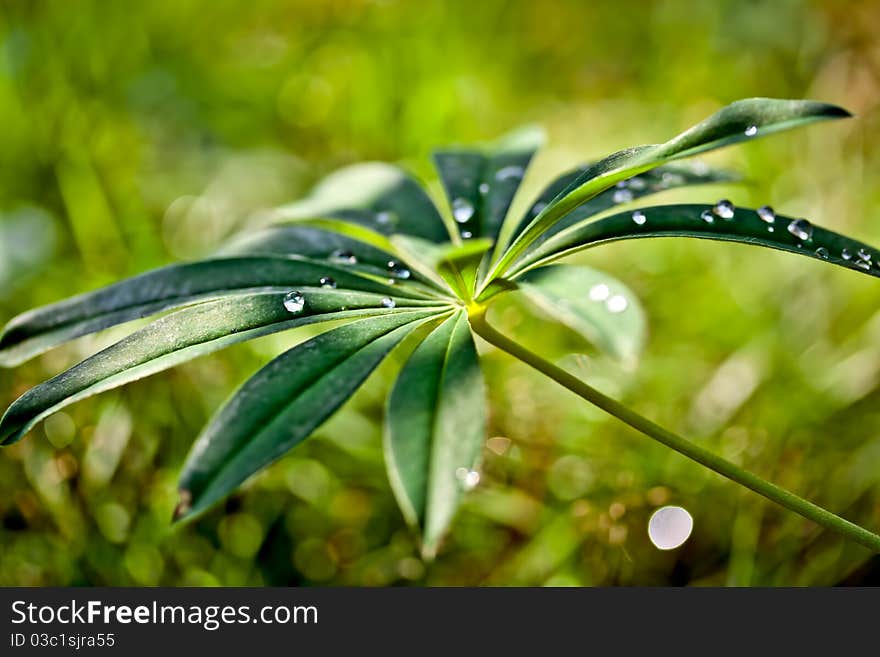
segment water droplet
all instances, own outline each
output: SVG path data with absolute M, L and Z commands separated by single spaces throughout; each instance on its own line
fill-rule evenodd
M 628 301 L 623 295 L 613 295 L 606 302 L 606 309 L 612 313 L 620 313 L 626 310 L 628 306 Z
M 700 216 L 702 220 L 708 223 L 714 223 L 714 216 L 711 210 L 702 211 Z
M 594 301 L 605 301 L 610 295 L 610 291 L 609 286 L 603 283 L 600 283 L 593 286 L 589 291 L 589 298 Z
M 471 490 L 479 484 L 480 480 L 480 474 L 478 471 L 469 469 L 464 467 L 459 467 L 456 471 L 456 477 L 461 483 L 465 490 Z
M 334 278 L 327 276 L 323 276 L 325 277 L 321 277 L 319 282 L 321 287 L 328 288 L 336 288 L 337 284 Z
M 753 125 L 749 125 L 745 130 L 744 132 L 745 136 L 750 137 L 754 136 L 757 134 L 758 130 L 757 126 Z
M 727 220 L 734 219 L 735 207 L 728 199 L 722 199 L 717 202 L 713 208 L 713 212 L 715 215 Z
M 524 173 L 524 168 L 513 165 L 504 167 L 498 170 L 495 175 L 496 180 L 501 181 L 512 179 L 518 179 L 523 177 Z
M 871 262 L 867 260 L 858 259 L 853 262 L 853 264 L 861 269 L 866 271 L 870 270 L 871 266 Z
M 385 297 L 381 299 L 380 304 L 382 307 L 391 309 L 395 307 L 396 305 L 395 301 L 389 297 Z
M 648 534 L 652 543 L 660 550 L 670 550 L 681 546 L 689 537 L 693 529 L 693 518 L 687 510 L 678 506 L 666 506 L 659 509 L 652 514 L 648 523 Z
M 775 229 L 774 228 L 773 226 L 768 226 L 767 229 L 768 232 L 773 233 Z
M 819 257 L 824 259 L 828 259 L 829 258 L 829 254 L 828 250 L 824 247 L 820 247 L 816 249 L 815 254 Z
M 813 231 L 813 228 L 809 221 L 805 219 L 796 219 L 791 221 L 787 227 L 788 232 L 795 236 L 797 238 L 801 240 L 807 241 L 811 239 Z
M 647 219 L 646 215 L 640 211 L 636 211 L 632 213 L 632 221 L 638 225 L 643 225 L 646 223 Z
M 401 279 L 409 279 L 411 275 L 410 270 L 402 266 L 397 262 L 393 260 L 387 262 L 387 267 L 390 273 L 395 277 Z
M 765 222 L 771 224 L 775 222 L 775 213 L 772 207 L 767 205 L 764 205 L 757 209 L 757 214 L 760 219 Z
M 863 248 L 860 248 L 857 253 L 858 258 L 862 260 L 868 261 L 870 263 L 872 259 L 872 254 Z
M 466 223 L 474 214 L 475 210 L 473 205 L 465 199 L 461 198 L 455 198 L 452 203 L 452 210 L 455 221 L 459 223 Z
M 628 185 L 626 180 L 620 180 L 622 181 L 618 181 L 615 185 L 616 188 L 624 188 Z
M 684 177 L 680 174 L 672 172 L 667 171 L 662 174 L 661 179 L 663 185 L 668 187 L 669 186 L 677 186 L 681 185 L 685 182 Z
M 843 248 L 841 252 L 841 258 L 845 260 L 851 260 L 852 256 L 852 252 L 848 249 L 847 248 Z
M 627 181 L 627 185 L 630 189 L 638 191 L 644 190 L 646 187 L 646 183 L 642 178 L 638 177 L 633 177 Z
M 613 196 L 613 203 L 624 203 L 632 201 L 634 197 L 633 193 L 627 189 L 615 189 Z
M 472 238 L 473 235 L 471 231 L 462 231 L 460 236 L 464 239 L 468 239 Z
M 490 187 L 488 183 L 484 182 L 480 184 L 478 188 L 480 193 L 484 195 L 489 193 Z
M 304 309 L 305 303 L 305 298 L 299 291 L 290 291 L 285 296 L 283 300 L 284 309 L 291 313 L 299 313 Z
M 376 214 L 376 221 L 381 225 L 391 225 L 396 223 L 396 216 L 393 212 L 387 211 L 383 211 Z
M 331 255 L 332 259 L 342 263 L 349 264 L 356 264 L 357 260 L 356 256 L 350 251 L 346 250 L 335 250 Z

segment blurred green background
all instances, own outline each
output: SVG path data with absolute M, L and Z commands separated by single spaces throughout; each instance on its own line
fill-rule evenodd
M 770 205 L 878 245 L 880 50 L 880 10 L 874 2 L 470 2 L 202 0 L 40 2 L 0 2 L 0 319 L 162 264 L 209 253 L 260 209 L 296 199 L 335 167 L 362 160 L 398 161 L 437 188 L 428 158 L 432 146 L 492 138 L 527 121 L 544 124 L 551 138 L 524 183 L 529 191 L 572 165 L 630 145 L 664 140 L 728 102 L 747 96 L 806 97 L 835 102 L 857 113 L 856 120 L 816 126 L 713 155 L 709 161 L 743 171 L 750 185 L 685 192 L 687 199 L 713 201 L 723 195 L 743 205 Z M 880 560 L 636 434 L 496 351 L 486 355 L 492 414 L 481 484 L 469 497 L 437 562 L 424 565 L 391 495 L 379 450 L 383 402 L 394 363 L 385 364 L 360 393 L 308 441 L 195 524 L 171 528 L 177 474 L 193 437 L 236 385 L 299 336 L 284 334 L 237 347 L 72 406 L 0 454 L 0 585 L 421 584 L 452 585 L 815 585 L 880 583 Z M 568 354 L 582 346 L 530 318 L 508 313 L 499 320 L 516 336 L 533 342 L 643 413 L 756 472 L 877 531 L 880 521 L 880 282 L 812 260 L 745 246 L 684 240 L 645 240 L 610 245 L 578 258 L 627 282 L 644 301 L 651 327 L 646 353 L 636 371 Z M 0 405 L 126 332 L 115 330 L 58 349 L 0 376 Z M 666 503 L 686 507 L 694 517 L 694 533 L 680 549 L 660 552 L 647 539 L 649 514 Z

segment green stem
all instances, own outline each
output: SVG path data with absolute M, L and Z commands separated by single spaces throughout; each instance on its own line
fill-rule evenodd
M 706 449 L 671 432 L 590 386 L 571 374 L 549 362 L 497 331 L 486 322 L 485 307 L 473 305 L 470 309 L 470 322 L 475 332 L 490 343 L 541 372 L 561 385 L 642 433 L 721 475 L 810 520 L 825 528 L 836 532 L 876 552 L 880 552 L 880 536 L 747 471 Z

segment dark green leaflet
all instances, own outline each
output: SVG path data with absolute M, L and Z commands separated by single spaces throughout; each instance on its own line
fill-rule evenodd
M 273 360 L 241 386 L 207 426 L 193 447 L 185 465 L 180 484 L 182 500 L 179 515 L 197 513 L 229 493 L 247 478 L 279 457 L 306 438 L 348 399 L 389 352 L 424 321 L 437 316 L 435 311 L 414 311 L 361 319 L 324 333 L 295 347 Z
M 664 143 L 636 147 L 617 152 L 590 166 L 533 219 L 500 257 L 490 273 L 489 279 L 506 273 L 508 267 L 542 234 L 568 213 L 618 182 L 654 168 L 669 161 L 694 155 L 736 143 L 822 120 L 850 117 L 848 111 L 833 105 L 812 101 L 753 98 L 735 102 L 723 108 L 705 120 L 669 141 Z
M 452 212 L 462 238 L 481 237 L 496 238 L 500 231 L 510 205 L 534 154 L 544 141 L 543 132 L 533 128 L 526 128 L 510 134 L 484 149 L 450 149 L 435 151 L 432 158 L 440 175 Z
M 568 227 L 617 205 L 664 191 L 692 185 L 732 182 L 739 180 L 737 176 L 728 172 L 707 167 L 691 167 L 672 165 L 659 167 L 618 183 L 615 187 L 605 190 L 590 200 L 571 211 L 550 227 L 535 240 L 533 247 Z M 581 176 L 592 165 L 585 165 L 559 177 L 543 190 L 522 218 L 514 231 L 514 237 L 520 234 L 531 221 L 565 189 Z
M 17 364 L 65 341 L 115 325 L 195 302 L 252 289 L 271 287 L 319 286 L 323 277 L 331 277 L 338 288 L 370 292 L 384 295 L 427 298 L 423 292 L 405 285 L 390 286 L 349 271 L 344 265 L 310 260 L 298 257 L 252 257 L 221 258 L 167 266 L 97 290 L 29 311 L 11 320 L 0 337 L 0 363 L 7 366 Z
M 800 230 L 809 230 L 809 240 L 796 235 L 798 224 L 792 225 L 795 218 L 777 215 L 772 223 L 762 220 L 756 211 L 737 207 L 734 216 L 730 221 L 712 213 L 712 206 L 700 205 L 669 205 L 643 208 L 581 223 L 562 232 L 550 239 L 515 265 L 511 272 L 512 277 L 516 278 L 526 271 L 560 258 L 577 250 L 601 243 L 625 239 L 653 237 L 689 237 L 738 242 L 772 248 L 808 256 L 879 277 L 878 250 L 866 244 L 817 226 L 803 225 Z M 633 212 L 641 212 L 645 221 L 638 225 L 633 219 Z
M 385 435 L 386 462 L 394 491 L 408 521 L 422 531 L 423 553 L 428 557 L 433 556 L 457 509 L 468 478 L 473 476 L 486 436 L 486 410 L 485 387 L 466 313 L 461 309 L 433 331 L 415 350 L 403 368 L 389 397 Z
M 188 307 L 158 319 L 147 326 L 62 373 L 28 391 L 12 404 L 0 420 L 0 445 L 17 441 L 38 421 L 71 403 L 155 373 L 235 343 L 302 325 L 372 315 L 401 314 L 408 300 L 398 299 L 401 308 L 391 311 L 381 307 L 379 295 L 351 292 L 312 291 L 304 291 L 305 305 L 302 314 L 294 317 L 284 306 L 285 292 L 271 292 L 233 296 Z
M 382 235 L 405 234 L 436 242 L 448 241 L 450 236 L 437 209 L 420 184 L 399 168 L 388 164 L 372 162 L 352 165 L 339 170 L 324 178 L 306 199 L 278 208 L 269 217 L 274 220 L 314 218 L 339 218 L 365 227 Z

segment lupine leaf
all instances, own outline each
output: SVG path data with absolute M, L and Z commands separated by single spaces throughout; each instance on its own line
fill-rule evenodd
M 605 273 L 584 266 L 566 265 L 545 266 L 528 272 L 518 281 L 527 306 L 536 314 L 549 316 L 578 333 L 589 342 L 605 352 L 629 365 L 634 364 L 643 346 L 646 328 L 645 314 L 638 299 L 624 284 Z
M 426 297 L 424 292 L 407 285 L 391 286 L 348 270 L 344 264 L 314 261 L 298 257 L 261 257 L 252 256 L 213 259 L 164 267 L 103 288 L 29 311 L 11 320 L 0 337 L 0 364 L 7 366 L 15 365 L 65 341 L 115 325 L 195 302 L 261 288 L 285 286 L 318 286 L 323 278 L 330 277 L 339 288 L 397 296 Z
M 274 221 L 313 218 L 339 218 L 365 227 L 383 235 L 401 233 L 436 242 L 448 241 L 450 237 L 442 218 L 431 200 L 423 189 L 414 179 L 399 168 L 385 163 L 371 162 L 352 165 L 341 169 L 324 178 L 306 199 L 278 208 L 269 217 Z
M 734 102 L 678 136 L 664 143 L 636 147 L 617 152 L 592 165 L 573 181 L 546 207 L 539 213 L 500 257 L 493 270 L 491 277 L 503 274 L 511 263 L 543 233 L 568 213 L 618 182 L 673 160 L 694 155 L 736 143 L 822 120 L 842 118 L 852 116 L 846 110 L 834 105 L 813 101 L 754 98 Z
M 414 311 L 361 319 L 324 333 L 291 349 L 269 363 L 240 387 L 206 427 L 190 452 L 180 480 L 181 502 L 177 516 L 183 516 L 201 511 L 230 492 L 250 476 L 276 459 L 306 438 L 357 390 L 366 378 L 393 348 L 423 322 L 437 313 Z
M 521 183 L 531 159 L 544 140 L 544 131 L 533 127 L 517 130 L 483 149 L 447 149 L 434 151 L 433 158 L 441 179 L 456 222 L 463 238 L 487 237 L 493 240 L 497 237 L 510 205 Z
M 386 463 L 394 492 L 408 521 L 422 531 L 424 556 L 431 558 L 454 516 L 469 477 L 473 477 L 486 435 L 486 404 L 484 383 L 466 314 L 462 309 L 438 327 L 417 347 L 404 366 L 389 397 L 385 436 Z
M 0 421 L 0 444 L 8 444 L 18 440 L 43 418 L 74 402 L 158 372 L 232 344 L 303 325 L 373 315 L 399 314 L 406 311 L 406 304 L 425 304 L 416 300 L 396 299 L 398 307 L 392 311 L 383 307 L 379 295 L 355 292 L 303 290 L 304 306 L 301 314 L 294 315 L 284 307 L 285 291 L 267 292 L 229 297 L 188 307 L 158 319 L 127 337 L 25 393 L 9 407 Z
M 878 258 L 880 251 L 866 244 L 817 226 L 813 226 L 804 220 L 775 214 L 772 223 L 764 220 L 756 210 L 736 208 L 731 219 L 725 219 L 712 211 L 712 205 L 666 205 L 636 209 L 575 225 L 550 239 L 516 265 L 511 274 L 514 278 L 537 266 L 551 262 L 571 253 L 597 244 L 625 239 L 656 237 L 688 237 L 737 242 L 771 248 L 808 256 L 879 277 Z M 633 220 L 634 213 L 639 213 L 639 223 Z

